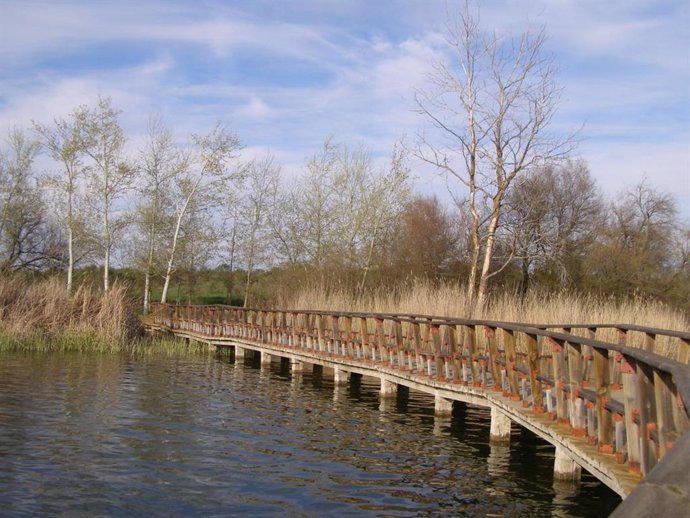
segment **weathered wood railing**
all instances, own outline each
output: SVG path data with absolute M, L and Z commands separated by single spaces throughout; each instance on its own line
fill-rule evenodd
M 153 319 L 155 324 L 173 331 L 184 331 L 208 338 L 235 338 L 294 351 L 307 351 L 314 355 L 369 365 L 377 365 L 446 384 L 470 386 L 518 402 L 532 413 L 563 424 L 571 436 L 584 438 L 599 451 L 641 478 L 672 450 L 679 439 L 690 427 L 690 369 L 687 365 L 690 334 L 628 325 L 548 326 L 426 316 L 297 310 L 267 310 L 230 307 L 153 304 Z M 656 336 L 677 340 L 680 362 L 653 353 Z M 628 347 L 623 339 L 632 331 L 644 333 L 649 338 L 643 348 Z M 598 329 L 618 329 L 619 341 L 614 343 L 595 339 Z M 586 329 L 589 336 L 571 334 L 574 327 Z

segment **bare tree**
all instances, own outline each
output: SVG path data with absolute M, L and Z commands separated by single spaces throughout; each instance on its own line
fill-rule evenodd
M 161 243 L 167 231 L 171 230 L 173 219 L 171 210 L 174 182 L 187 170 L 189 163 L 189 155 L 175 146 L 172 133 L 159 116 L 149 118 L 148 129 L 148 138 L 145 146 L 140 152 L 140 159 L 143 181 L 141 196 L 138 200 L 137 223 L 144 236 L 144 245 L 141 259 L 144 272 L 144 295 L 143 306 L 144 314 L 148 313 L 150 301 L 151 278 L 157 256 L 164 252 Z
M 387 232 L 391 232 L 395 225 L 396 220 L 402 212 L 409 195 L 409 171 L 406 161 L 406 155 L 402 146 L 396 145 L 392 151 L 389 168 L 378 175 L 374 175 L 361 189 L 364 195 L 357 220 L 364 221 L 362 235 L 363 249 L 361 254 L 365 259 L 362 268 L 362 273 L 358 288 L 359 295 L 363 294 L 366 285 L 367 277 L 373 265 L 374 252 L 377 245 L 382 242 Z
M 39 150 L 40 144 L 19 128 L 12 128 L 8 133 L 6 153 L 0 150 L 0 273 L 18 269 L 30 269 L 37 270 L 59 264 L 60 254 L 58 238 L 54 228 L 49 224 L 45 204 L 33 166 L 35 158 Z
M 435 64 L 428 89 L 417 92 L 416 100 L 419 111 L 437 131 L 438 141 L 433 141 L 427 136 L 421 134 L 416 151 L 417 156 L 463 184 L 469 191 L 468 206 L 471 217 L 472 252 L 468 294 L 479 306 L 485 302 L 490 278 L 500 270 L 492 269 L 496 235 L 500 225 L 505 197 L 512 182 L 521 174 L 548 161 L 565 155 L 570 151 L 572 139 L 555 137 L 547 131 L 559 102 L 560 89 L 556 83 L 553 59 L 544 53 L 545 32 L 527 32 L 517 37 L 499 37 L 496 33 L 486 34 L 479 27 L 478 15 L 474 13 L 467 2 L 459 15 L 449 15 L 446 38 L 450 54 L 449 60 Z M 484 227 L 479 209 L 482 202 L 489 204 L 488 218 Z
M 244 299 L 244 307 L 247 307 L 251 283 L 251 278 L 257 258 L 258 250 L 260 243 L 266 245 L 266 238 L 260 236 L 265 226 L 267 214 L 271 209 L 269 205 L 272 198 L 271 193 L 276 191 L 279 181 L 280 167 L 274 163 L 274 156 L 268 155 L 262 159 L 251 163 L 247 169 L 246 187 L 243 198 L 246 233 L 246 239 L 244 244 L 246 264 L 246 277 Z
M 506 199 L 506 212 L 505 231 L 515 243 L 515 258 L 520 262 L 521 276 L 521 292 L 526 294 L 533 272 L 538 269 L 551 274 L 563 285 L 573 281 L 580 263 L 594 241 L 598 228 L 603 225 L 604 207 L 601 194 L 585 163 L 581 161 L 568 161 L 559 166 L 551 165 L 533 170 L 515 183 Z
M 76 210 L 78 192 L 80 181 L 85 175 L 85 166 L 83 162 L 83 157 L 85 153 L 82 138 L 87 111 L 86 107 L 81 106 L 74 109 L 67 119 L 55 119 L 51 127 L 34 122 L 34 129 L 39 136 L 41 143 L 54 161 L 60 164 L 62 169 L 46 176 L 46 185 L 57 194 L 58 220 L 63 221 L 67 237 L 67 275 L 66 286 L 69 294 L 73 289 L 73 281 L 76 258 L 75 249 L 75 236 L 78 225 Z
M 218 123 L 209 134 L 200 136 L 196 135 L 191 136 L 195 148 L 192 163 L 185 173 L 177 177 L 175 184 L 174 207 L 175 224 L 168 253 L 168 257 L 161 302 L 166 302 L 172 274 L 174 269 L 178 244 L 185 219 L 193 207 L 199 210 L 207 205 L 220 202 L 219 197 L 224 189 L 230 188 L 230 184 L 237 176 L 237 172 L 232 172 L 228 170 L 230 160 L 234 158 L 240 147 L 239 139 L 235 133 L 228 132 L 222 124 Z M 195 165 L 195 170 L 190 168 Z
M 118 120 L 120 112 L 113 107 L 111 98 L 99 98 L 96 108 L 85 111 L 81 138 L 84 151 L 93 162 L 88 179 L 88 203 L 94 214 L 94 218 L 100 220 L 100 228 L 96 237 L 98 245 L 103 255 L 103 289 L 107 292 L 110 286 L 109 275 L 111 255 L 116 238 L 127 223 L 125 207 L 117 205 L 132 185 L 135 169 L 125 161 L 124 148 L 126 139 Z
M 610 294 L 631 296 L 637 294 L 663 298 L 673 291 L 677 291 L 677 279 L 688 278 L 688 268 L 686 244 L 688 228 L 679 222 L 677 208 L 672 196 L 668 193 L 657 190 L 643 182 L 628 189 L 611 205 L 607 224 L 601 228 L 596 242 L 587 257 L 587 268 L 590 278 L 590 290 Z

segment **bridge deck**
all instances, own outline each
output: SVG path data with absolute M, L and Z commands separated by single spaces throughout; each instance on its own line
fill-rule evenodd
M 449 401 L 455 400 L 486 406 L 537 434 L 559 450 L 625 498 L 668 452 L 676 453 L 674 444 L 690 426 L 688 415 L 690 376 L 688 366 L 646 351 L 537 327 L 506 323 L 361 314 L 346 313 L 246 310 L 241 308 L 156 305 L 151 327 L 215 346 L 248 349 L 301 362 L 329 367 L 340 373 L 356 373 L 376 377 L 389 386 L 403 385 L 435 396 L 438 411 L 447 411 Z M 676 332 L 682 352 L 690 335 Z M 476 332 L 483 328 L 484 336 Z

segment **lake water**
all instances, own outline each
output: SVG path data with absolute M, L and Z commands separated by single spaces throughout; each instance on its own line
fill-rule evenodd
M 452 516 L 606 516 L 621 501 L 614 493 L 586 473 L 579 487 L 552 483 L 553 447 L 514 425 L 510 448 L 489 446 L 489 414 L 485 409 L 462 405 L 455 407 L 453 418 L 434 418 L 432 398 L 415 392 L 400 392 L 397 399 L 380 403 L 376 381 L 355 380 L 348 386 L 335 389 L 329 376 L 306 373 L 294 376 L 278 362 L 263 370 L 251 359 L 235 364 L 231 357 L 212 354 L 192 354 L 175 357 L 131 357 L 115 355 L 0 353 L 0 515 L 7 516 Z

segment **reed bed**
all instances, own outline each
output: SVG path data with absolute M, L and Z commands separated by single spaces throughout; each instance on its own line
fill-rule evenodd
M 690 329 L 690 321 L 684 312 L 660 302 L 641 298 L 630 300 L 620 300 L 573 293 L 530 293 L 525 297 L 509 292 L 491 298 L 484 308 L 476 308 L 470 303 L 464 286 L 454 283 L 437 283 L 417 280 L 400 286 L 380 288 L 358 295 L 344 286 L 323 286 L 316 284 L 306 285 L 299 291 L 280 297 L 277 303 L 280 308 L 302 309 L 427 315 L 511 322 L 539 325 L 604 325 L 611 324 L 644 326 L 686 332 Z M 678 355 L 678 341 L 659 337 L 655 351 L 670 357 Z M 599 329 L 595 338 L 615 343 L 618 339 L 616 329 Z M 629 333 L 627 345 L 641 348 L 644 338 L 644 333 Z M 573 330 L 573 334 L 584 335 L 587 330 Z
M 632 324 L 685 331 L 690 327 L 690 320 L 683 312 L 658 301 L 641 299 L 618 301 L 614 299 L 571 293 L 547 293 L 531 292 L 524 298 L 509 292 L 491 298 L 484 308 L 476 308 L 470 303 L 464 286 L 452 283 L 435 283 L 417 280 L 399 286 L 368 291 L 358 296 L 343 286 L 325 287 L 315 284 L 307 285 L 297 292 L 287 296 L 283 295 L 278 302 L 279 306 L 300 309 L 317 309 L 389 313 L 404 313 L 539 324 Z
M 117 284 L 104 294 L 87 285 L 80 286 L 72 296 L 68 294 L 61 280 L 54 278 L 37 281 L 31 281 L 16 277 L 0 277 L 0 349 L 12 349 L 110 351 L 121 350 L 140 334 L 141 328 L 131 303 L 128 299 L 125 287 Z

